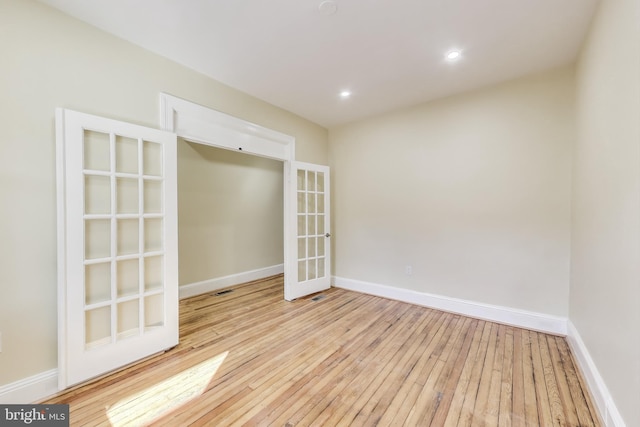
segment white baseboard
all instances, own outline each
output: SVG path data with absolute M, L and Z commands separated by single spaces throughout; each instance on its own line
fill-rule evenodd
M 0 404 L 28 404 L 37 402 L 58 392 L 58 378 L 57 369 L 53 369 L 0 387 Z
M 179 298 L 182 299 L 210 292 L 231 286 L 275 275 L 284 273 L 284 265 L 280 264 L 272 266 L 244 272 L 184 285 L 179 287 Z
M 501 306 L 490 305 L 466 300 L 431 294 L 379 284 L 333 276 L 333 283 L 335 287 L 383 297 L 467 316 L 533 330 L 564 336 L 567 334 L 567 318 L 560 317 Z
M 625 423 L 607 387 L 585 345 L 579 333 L 571 321 L 569 320 L 567 340 L 587 383 L 590 392 L 594 399 L 594 403 L 604 423 L 605 427 L 625 427 Z

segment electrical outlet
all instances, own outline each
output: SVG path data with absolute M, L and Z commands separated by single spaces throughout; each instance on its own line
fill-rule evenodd
M 405 273 L 407 276 L 411 276 L 412 274 L 412 266 L 410 265 L 406 265 L 405 268 Z

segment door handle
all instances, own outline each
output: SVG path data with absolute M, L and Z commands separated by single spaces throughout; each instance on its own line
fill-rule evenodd
M 325 235 L 325 237 L 329 238 L 331 235 L 331 234 L 327 232 Z

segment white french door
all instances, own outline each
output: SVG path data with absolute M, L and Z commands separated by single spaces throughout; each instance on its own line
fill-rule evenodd
M 177 213 L 176 134 L 67 110 L 60 109 L 56 112 L 58 173 L 58 227 L 59 379 L 60 390 L 176 345 L 178 340 Z
M 285 276 L 285 300 L 291 300 L 330 288 L 330 204 L 330 178 L 329 167 L 293 161 L 291 165 L 291 179 L 289 201 L 291 235 L 295 237 L 295 242 L 290 242 L 289 267 Z
M 295 161 L 295 138 L 261 126 L 167 94 L 161 94 L 161 127 L 193 142 L 283 161 L 286 178 L 284 184 L 285 205 L 284 232 L 285 251 L 284 258 L 285 273 L 284 282 L 284 294 L 286 300 L 292 300 L 330 287 L 329 192 L 329 167 L 304 163 Z

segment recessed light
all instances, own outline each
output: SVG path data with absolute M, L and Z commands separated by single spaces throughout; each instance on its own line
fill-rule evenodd
M 337 3 L 335 1 L 331 0 L 325 0 L 327 1 L 323 1 L 319 4 L 318 9 L 322 15 L 326 15 L 327 16 L 336 14 L 338 7 Z
M 459 59 L 461 56 L 461 52 L 458 50 L 449 50 L 451 51 L 447 52 L 446 57 L 448 60 L 453 61 Z
M 351 92 L 347 90 L 343 90 L 345 91 L 340 92 L 340 97 L 344 99 L 347 98 L 349 98 L 351 96 Z

